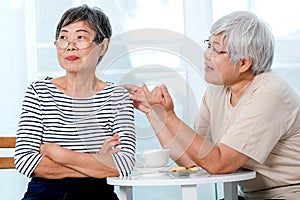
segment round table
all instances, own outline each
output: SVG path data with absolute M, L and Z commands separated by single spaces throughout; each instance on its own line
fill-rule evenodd
M 107 183 L 111 185 L 120 186 L 120 200 L 133 200 L 132 187 L 139 186 L 165 186 L 180 185 L 182 192 L 182 200 L 197 200 L 197 185 L 201 184 L 216 183 L 224 183 L 224 196 L 225 200 L 238 200 L 237 184 L 239 181 L 243 181 L 252 179 L 256 177 L 256 171 L 244 171 L 240 170 L 229 174 L 211 175 L 204 171 L 197 174 L 193 174 L 189 176 L 172 176 L 165 174 L 158 174 L 158 173 L 150 175 L 134 175 L 126 177 L 113 177 L 107 178 Z

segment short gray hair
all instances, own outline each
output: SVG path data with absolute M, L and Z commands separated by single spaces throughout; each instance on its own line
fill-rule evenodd
M 210 35 L 217 35 L 222 34 L 222 39 L 225 43 L 227 47 L 228 52 L 231 57 L 231 63 L 235 63 L 242 59 L 252 58 L 253 61 L 251 70 L 255 74 L 259 74 L 265 72 L 270 71 L 271 66 L 273 61 L 275 44 L 274 37 L 271 30 L 267 24 L 263 20 L 259 19 L 256 15 L 250 12 L 244 11 L 238 11 L 227 15 L 221 18 L 216 22 L 215 22 L 211 28 Z
M 91 8 L 84 4 L 84 5 L 68 9 L 63 15 L 60 20 L 57 26 L 55 38 L 57 40 L 59 36 L 61 29 L 66 26 L 74 22 L 79 21 L 84 21 L 88 23 L 90 27 L 96 32 L 95 41 L 99 45 L 103 40 L 104 38 L 108 38 L 109 41 L 112 35 L 112 30 L 109 19 L 100 8 L 96 7 Z

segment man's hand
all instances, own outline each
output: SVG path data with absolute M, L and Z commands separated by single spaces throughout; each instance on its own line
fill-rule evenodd
M 133 101 L 134 103 L 134 107 L 142 112 L 146 113 L 150 112 L 151 108 L 152 107 L 148 104 L 146 95 L 144 91 L 145 86 L 146 87 L 144 83 L 142 87 L 142 88 L 135 85 L 129 84 L 123 84 L 125 85 L 120 85 L 125 88 L 129 91 L 130 95 L 130 97 Z

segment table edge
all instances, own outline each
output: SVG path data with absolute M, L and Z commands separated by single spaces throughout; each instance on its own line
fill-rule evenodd
M 219 183 L 236 182 L 240 181 L 244 181 L 252 179 L 256 177 L 256 172 L 254 171 L 241 171 L 243 172 L 238 171 L 233 173 L 227 174 L 213 175 L 209 175 L 205 177 L 201 176 L 197 177 L 198 176 L 193 176 L 189 178 L 177 178 L 172 177 L 168 178 L 161 179 L 163 178 L 156 177 L 149 179 L 130 179 L 130 177 L 118 178 L 120 177 L 111 177 L 107 178 L 107 183 L 111 185 L 120 186 L 148 186 L 179 185 L 195 185 L 200 184 Z

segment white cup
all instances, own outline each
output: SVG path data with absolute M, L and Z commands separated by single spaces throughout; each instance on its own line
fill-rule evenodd
M 139 167 L 141 166 L 145 168 L 152 168 L 163 167 L 167 165 L 168 164 L 170 151 L 169 149 L 153 149 L 151 150 L 146 150 L 140 153 L 137 153 L 136 156 L 136 166 Z

